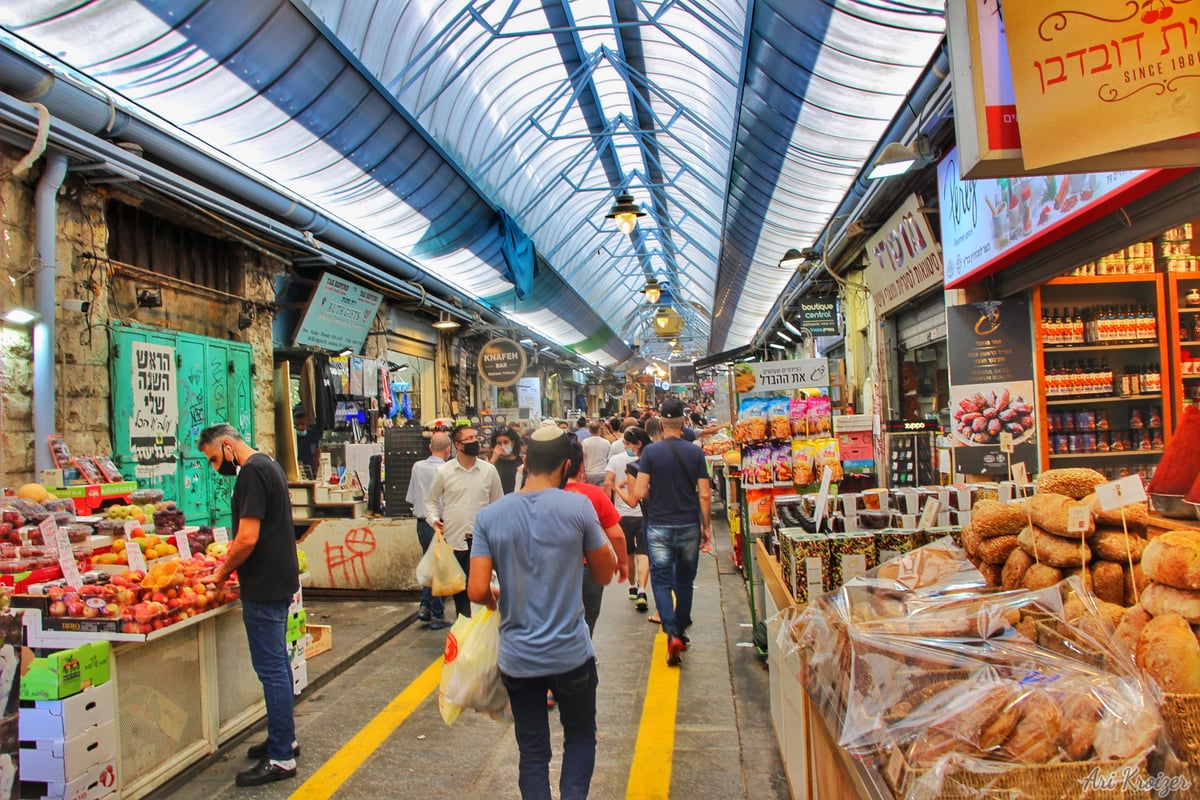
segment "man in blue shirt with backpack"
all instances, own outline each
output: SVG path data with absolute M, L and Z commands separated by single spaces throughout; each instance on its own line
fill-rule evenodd
M 642 453 L 634 493 L 636 501 L 650 500 L 645 506 L 645 531 L 651 567 L 651 584 L 663 630 L 668 637 L 667 664 L 677 667 L 688 644 L 686 630 L 692 623 L 691 615 L 694 584 L 700 552 L 709 550 L 711 543 L 711 490 L 703 451 L 682 438 L 684 407 L 679 400 L 672 398 L 661 403 L 660 414 L 663 430 L 663 440 L 646 446 Z

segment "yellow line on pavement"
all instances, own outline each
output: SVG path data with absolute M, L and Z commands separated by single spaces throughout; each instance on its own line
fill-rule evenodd
M 651 665 L 634 754 L 625 796 L 627 800 L 661 800 L 669 797 L 680 674 L 680 668 L 666 666 L 667 636 L 660 631 L 655 638 Z
M 413 712 L 432 693 L 438 689 L 443 660 L 440 656 L 397 696 L 357 734 L 340 749 L 290 796 L 288 800 L 328 800 Z

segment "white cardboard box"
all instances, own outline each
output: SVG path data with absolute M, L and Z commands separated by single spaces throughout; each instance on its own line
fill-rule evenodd
M 112 794 L 116 790 L 115 758 L 96 765 L 70 783 L 48 783 L 41 800 L 100 800 Z
M 115 759 L 115 723 L 111 721 L 86 730 L 82 735 L 65 740 L 37 741 L 34 747 L 22 746 L 20 750 L 20 779 L 27 781 L 39 781 L 65 784 L 72 783 L 96 766 Z
M 298 697 L 308 684 L 307 665 L 305 660 L 298 663 L 293 663 L 292 667 L 293 683 L 293 692 Z
M 114 717 L 114 702 L 113 681 L 97 686 L 93 686 L 80 693 L 61 700 L 34 701 L 33 707 L 20 708 L 19 737 L 22 741 L 46 740 L 65 740 L 74 738 L 84 733 L 87 729 L 112 721 Z

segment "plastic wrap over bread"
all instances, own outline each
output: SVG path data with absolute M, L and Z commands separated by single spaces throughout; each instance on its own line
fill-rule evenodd
M 800 677 L 837 742 L 897 797 L 1112 797 L 1100 790 L 1108 776 L 1124 774 L 1146 779 L 1169 745 L 1163 736 L 1157 688 L 1142 678 L 1125 650 L 1112 644 L 1124 609 L 1096 599 L 1076 577 L 1037 591 L 989 589 L 961 551 L 944 539 L 882 566 L 815 600 L 781 627 L 779 643 L 799 655 L 803 667 Z

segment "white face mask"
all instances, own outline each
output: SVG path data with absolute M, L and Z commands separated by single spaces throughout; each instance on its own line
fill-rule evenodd
M 501 454 L 507 456 L 512 454 L 513 449 L 512 445 L 505 444 L 500 446 L 500 450 Z

